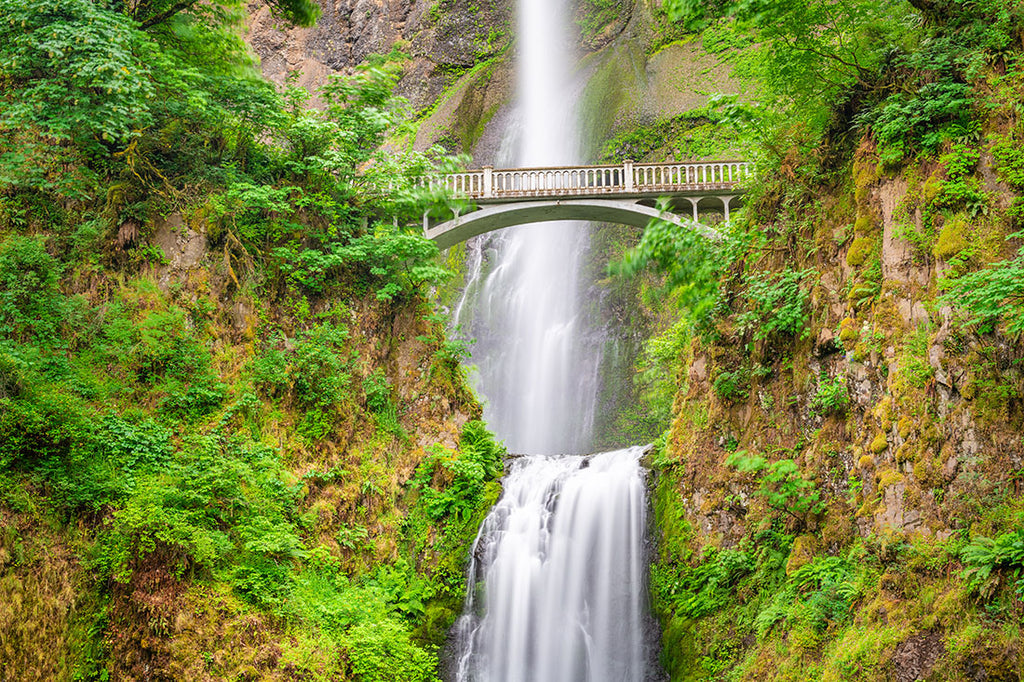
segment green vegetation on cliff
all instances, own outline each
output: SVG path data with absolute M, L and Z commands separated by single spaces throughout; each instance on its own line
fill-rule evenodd
M 664 284 L 657 299 L 676 313 L 649 344 L 643 375 L 651 411 L 672 407 L 672 423 L 653 458 L 659 548 L 650 583 L 663 630 L 664 661 L 673 679 L 1008 680 L 1024 677 L 1021 473 L 1024 469 L 1024 373 L 1020 164 L 1024 86 L 1024 9 L 1017 2 L 738 2 L 674 2 L 665 5 L 733 63 L 750 85 L 744 99 L 718 99 L 718 120 L 753 149 L 760 173 L 747 189 L 746 204 L 720 244 L 703 243 L 656 223 L 617 268 L 630 275 L 649 267 Z
M 100 0 L 0 1 L 0 633 L 0 679 L 288 679 L 429 680 L 437 677 L 437 652 L 462 602 L 464 563 L 481 517 L 497 497 L 502 451 L 478 420 L 480 409 L 460 374 L 460 349 L 448 343 L 424 296 L 426 286 L 444 279 L 433 244 L 398 228 L 427 201 L 407 180 L 429 161 L 424 155 L 383 156 L 374 152 L 405 110 L 391 94 L 399 55 L 377 59 L 322 88 L 323 111 L 305 109 L 302 90 L 279 92 L 259 77 L 239 34 L 242 3 L 123 3 Z M 304 24 L 315 19 L 315 3 L 274 2 L 281 16 Z

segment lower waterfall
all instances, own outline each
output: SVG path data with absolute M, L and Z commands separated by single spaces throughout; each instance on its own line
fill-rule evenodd
M 643 450 L 634 448 L 587 456 L 525 456 L 514 458 L 504 481 L 504 495 L 484 521 L 474 546 L 465 607 L 455 629 L 458 651 L 456 679 L 460 682 L 639 682 L 649 678 L 644 634 L 648 626 L 644 538 L 646 527 L 645 475 L 639 461 Z

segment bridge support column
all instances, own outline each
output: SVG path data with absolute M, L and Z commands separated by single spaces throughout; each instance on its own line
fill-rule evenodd
M 724 219 L 727 223 L 730 219 L 730 207 L 731 199 L 735 197 L 731 195 L 729 196 L 719 196 L 718 198 L 722 201 L 724 209 Z
M 699 199 L 689 198 L 691 197 L 686 197 L 690 202 L 692 206 L 692 210 L 693 222 L 698 222 L 698 205 Z

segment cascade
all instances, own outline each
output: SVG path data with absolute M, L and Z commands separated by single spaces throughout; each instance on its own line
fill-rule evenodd
M 646 499 L 639 447 L 589 456 L 596 410 L 601 340 L 581 316 L 579 275 L 587 244 L 587 226 L 576 223 L 546 223 L 516 228 L 477 240 L 469 246 L 467 286 L 452 317 L 479 339 L 473 351 L 477 388 L 485 400 L 485 419 L 512 452 L 531 453 L 514 459 L 505 478 L 503 495 L 483 524 L 474 545 L 464 612 L 455 627 L 454 679 L 460 682 L 639 682 L 650 677 L 644 633 L 650 619 L 646 609 L 644 544 Z M 519 122 L 516 149 L 503 160 L 522 166 L 548 166 L 580 162 L 574 103 L 581 84 L 573 82 L 565 0 L 518 0 Z

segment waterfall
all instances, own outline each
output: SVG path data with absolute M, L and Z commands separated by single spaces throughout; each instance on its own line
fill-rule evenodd
M 639 448 L 586 456 L 593 442 L 602 337 L 587 327 L 581 308 L 580 270 L 587 248 L 587 229 L 583 223 L 547 223 L 512 228 L 469 244 L 467 287 L 453 311 L 455 322 L 477 339 L 472 358 L 477 370 L 473 381 L 485 400 L 485 420 L 513 452 L 531 454 L 515 458 L 504 480 L 504 495 L 483 523 L 475 543 L 464 610 L 455 627 L 455 680 L 461 682 L 640 682 L 650 677 L 644 633 L 649 621 L 645 588 L 645 488 Z M 519 114 L 516 150 L 503 160 L 522 167 L 566 165 L 580 162 L 575 106 L 582 84 L 573 82 L 566 0 L 518 0 Z
M 470 588 L 483 579 L 483 599 L 470 592 L 466 610 L 457 625 L 457 636 L 462 639 L 456 680 L 486 682 L 639 682 L 645 679 L 643 635 L 646 615 L 642 589 L 645 563 L 642 550 L 646 509 L 644 479 L 638 465 L 639 447 L 591 456 L 537 456 L 515 460 L 504 482 L 504 495 L 485 521 L 475 544 L 469 575 Z
M 461 301 L 455 306 L 455 320 L 477 339 L 472 356 L 479 373 L 476 386 L 486 399 L 485 418 L 512 451 L 538 454 L 585 453 L 591 446 L 601 348 L 586 328 L 579 309 L 579 271 L 587 246 L 587 229 L 581 222 L 551 222 L 514 228 L 481 240 L 470 247 L 470 276 L 465 296 L 477 297 L 472 307 Z M 519 0 L 518 133 L 515 148 L 504 160 L 512 165 L 532 167 L 577 164 L 580 160 L 575 104 L 578 85 L 572 78 L 573 55 L 569 45 L 565 7 L 557 0 Z M 484 277 L 478 268 L 491 266 Z M 481 257 L 480 250 L 489 252 L 488 258 Z

